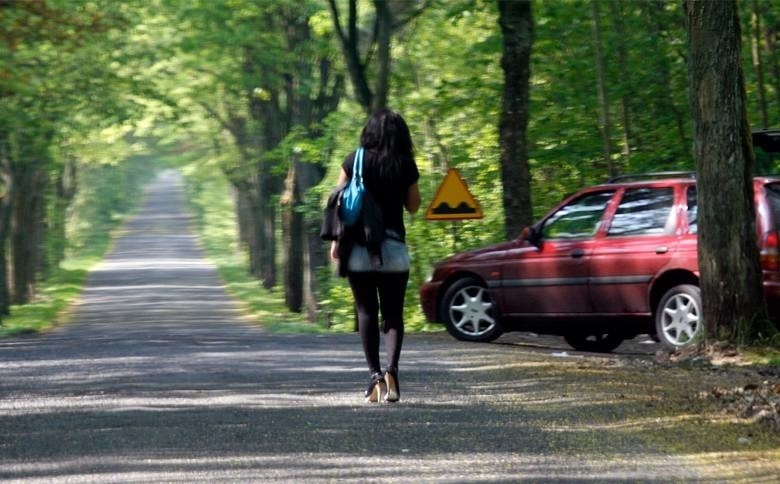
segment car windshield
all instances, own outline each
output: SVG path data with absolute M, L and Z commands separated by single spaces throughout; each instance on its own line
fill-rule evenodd
M 592 237 L 597 231 L 604 212 L 615 191 L 611 190 L 587 194 L 572 201 L 557 211 L 546 220 L 542 228 L 542 238 L 547 239 L 568 239 Z

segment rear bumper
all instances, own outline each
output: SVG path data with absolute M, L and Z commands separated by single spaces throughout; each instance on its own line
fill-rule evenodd
M 430 281 L 423 284 L 420 289 L 420 303 L 424 314 L 428 322 L 438 323 L 438 314 L 437 309 L 438 293 L 442 283 L 438 281 Z

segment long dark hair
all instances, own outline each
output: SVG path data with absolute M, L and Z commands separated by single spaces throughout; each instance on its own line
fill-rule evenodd
M 392 179 L 400 174 L 404 166 L 414 161 L 414 148 L 409 129 L 403 117 L 398 113 L 388 109 L 383 109 L 373 114 L 369 119 L 363 129 L 360 140 L 361 146 L 366 150 L 375 154 L 378 164 L 380 177 Z

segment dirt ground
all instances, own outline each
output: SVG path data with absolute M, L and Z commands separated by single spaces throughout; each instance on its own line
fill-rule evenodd
M 709 405 L 716 411 L 735 418 L 757 423 L 780 434 L 780 366 L 756 364 L 743 356 L 738 350 L 731 348 L 713 347 L 703 350 L 696 349 L 673 352 L 664 349 L 645 334 L 624 342 L 612 355 L 583 354 L 570 350 L 562 338 L 518 332 L 503 335 L 499 343 L 551 351 L 562 356 L 571 354 L 605 359 L 614 361 L 611 365 L 631 367 L 645 371 L 678 370 L 691 373 L 691 380 L 698 380 L 704 375 L 705 386 L 692 389 L 688 384 L 679 389 L 679 394 Z

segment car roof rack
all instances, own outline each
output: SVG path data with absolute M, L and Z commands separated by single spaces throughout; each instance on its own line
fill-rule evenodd
M 670 178 L 686 178 L 695 179 L 696 173 L 692 171 L 667 171 L 665 172 L 657 172 L 621 175 L 610 178 L 607 183 L 613 183 L 629 181 L 635 181 Z

